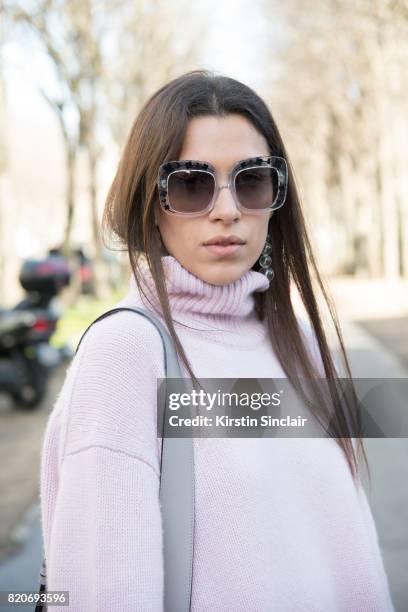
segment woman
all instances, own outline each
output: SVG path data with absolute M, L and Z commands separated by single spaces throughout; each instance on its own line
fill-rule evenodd
M 146 307 L 161 316 L 176 344 L 184 376 L 202 378 L 287 378 L 295 384 L 298 377 L 336 379 L 336 371 L 329 351 L 311 283 L 309 264 L 323 287 L 314 262 L 285 148 L 268 108 L 253 90 L 233 79 L 197 69 L 166 84 L 147 101 L 133 125 L 108 196 L 103 224 L 124 242 L 133 268 L 128 295 L 116 306 Z M 195 532 L 191 607 L 192 611 L 366 612 L 393 610 L 373 519 L 359 478 L 356 451 L 350 437 L 331 439 L 194 438 L 195 484 Z M 48 589 L 69 591 L 72 610 L 158 611 L 163 609 L 163 545 L 159 498 L 160 442 L 156 428 L 156 379 L 164 377 L 163 351 L 159 334 L 148 320 L 131 312 L 121 312 L 97 322 L 88 331 L 70 367 L 47 427 L 43 450 L 41 490 L 45 554 L 47 559 Z M 290 279 L 295 281 L 312 326 L 306 326 L 295 316 L 290 297 Z M 334 405 L 339 407 L 333 427 L 338 432 L 344 416 L 332 388 Z M 351 375 L 336 320 L 346 371 Z

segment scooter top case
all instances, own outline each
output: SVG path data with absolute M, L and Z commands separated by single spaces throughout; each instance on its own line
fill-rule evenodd
M 63 256 L 50 256 L 42 260 L 32 259 L 26 260 L 23 264 L 19 276 L 19 280 L 22 287 L 28 292 L 33 292 L 50 297 L 57 295 L 60 291 L 70 283 L 72 272 L 69 262 Z

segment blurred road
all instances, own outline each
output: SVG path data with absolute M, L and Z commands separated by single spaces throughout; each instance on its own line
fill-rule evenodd
M 39 507 L 36 503 L 29 510 L 24 522 L 21 526 L 21 531 L 25 531 L 24 535 L 25 539 L 23 548 L 16 554 L 9 558 L 0 565 L 0 590 L 15 591 L 25 590 L 38 591 L 39 574 L 41 566 L 42 537 L 39 513 Z M 15 612 L 16 605 L 0 605 L 0 612 Z M 35 606 L 31 604 L 26 606 L 17 606 L 20 608 L 34 610 Z
M 408 316 L 403 316 L 396 318 L 385 318 L 369 320 L 355 321 L 373 336 L 385 345 L 391 351 L 397 356 L 405 368 L 408 372 Z
M 408 440 L 404 438 L 383 439 L 367 438 L 364 443 L 370 467 L 372 485 L 370 490 L 364 482 L 367 495 L 376 524 L 385 567 L 388 576 L 392 598 L 397 612 L 406 612 L 408 608 L 408 588 L 407 579 L 408 557 Z M 380 340 L 369 334 L 363 328 L 352 323 L 342 321 L 342 329 L 353 376 L 357 378 L 408 378 L 408 372 L 400 357 L 388 351 Z M 400 329 L 400 335 L 406 333 L 406 329 Z M 393 330 L 393 336 L 397 333 Z
M 370 464 L 372 479 L 372 490 L 366 489 L 376 523 L 385 566 L 396 611 L 401 612 L 408 610 L 408 588 L 406 578 L 406 572 L 408 565 L 408 485 L 408 439 L 366 439 L 365 446 Z M 354 377 L 371 378 L 407 378 L 407 372 L 401 359 L 387 349 L 384 343 L 353 322 L 342 319 L 342 328 Z M 26 544 L 20 552 L 0 564 L 0 590 L 13 589 L 29 590 L 37 588 L 42 552 L 41 530 L 38 504 L 34 504 L 24 526 L 21 531 L 27 535 Z M 13 608 L 0 605 L 0 610 L 12 612 Z
M 4 396 L 0 396 L 0 464 L 2 468 L 0 472 L 0 590 L 37 590 L 41 559 L 42 541 L 39 506 L 40 449 L 47 418 L 65 374 L 65 366 L 61 366 L 54 374 L 50 382 L 46 398 L 41 406 L 33 410 L 18 410 Z M 16 610 L 16 606 L 0 606 L 0 611 Z

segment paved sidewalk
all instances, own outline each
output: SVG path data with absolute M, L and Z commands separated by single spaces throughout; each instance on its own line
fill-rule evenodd
M 365 486 L 367 495 L 376 524 L 385 567 L 388 576 L 392 598 L 397 612 L 406 612 L 408 608 L 408 586 L 407 579 L 408 557 L 408 440 L 403 438 L 384 439 L 366 438 L 364 444 L 369 462 L 372 482 L 371 491 Z M 362 328 L 349 321 L 340 321 L 353 376 L 357 378 L 408 378 L 408 372 L 398 358 L 386 349 L 381 343 Z
M 38 503 L 29 509 L 24 522 L 20 526 L 16 532 L 21 532 L 21 538 L 25 540 L 23 549 L 17 554 L 8 559 L 0 565 L 0 590 L 17 591 L 25 590 L 38 591 L 39 579 L 39 574 L 41 567 L 42 538 L 40 516 L 40 509 Z M 0 612 L 15 612 L 16 605 L 0 605 Z M 28 606 L 19 605 L 18 608 L 20 609 L 33 611 L 35 607 L 32 603 Z

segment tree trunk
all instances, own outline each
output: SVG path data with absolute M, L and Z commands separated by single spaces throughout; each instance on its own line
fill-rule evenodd
M 63 243 L 63 252 L 67 255 L 69 255 L 71 251 L 71 236 L 73 224 L 75 201 L 75 186 L 76 182 L 75 177 L 76 150 L 66 139 L 65 141 L 67 154 L 66 159 L 66 192 L 65 196 L 66 202 L 66 220 Z
M 109 284 L 109 272 L 108 267 L 103 258 L 103 248 L 98 211 L 97 184 L 97 164 L 98 158 L 92 143 L 87 143 L 86 146 L 88 156 L 89 178 L 89 192 L 91 212 L 92 233 L 93 237 L 94 255 L 93 265 L 95 282 L 95 292 L 97 297 L 102 299 L 107 297 L 111 291 Z

